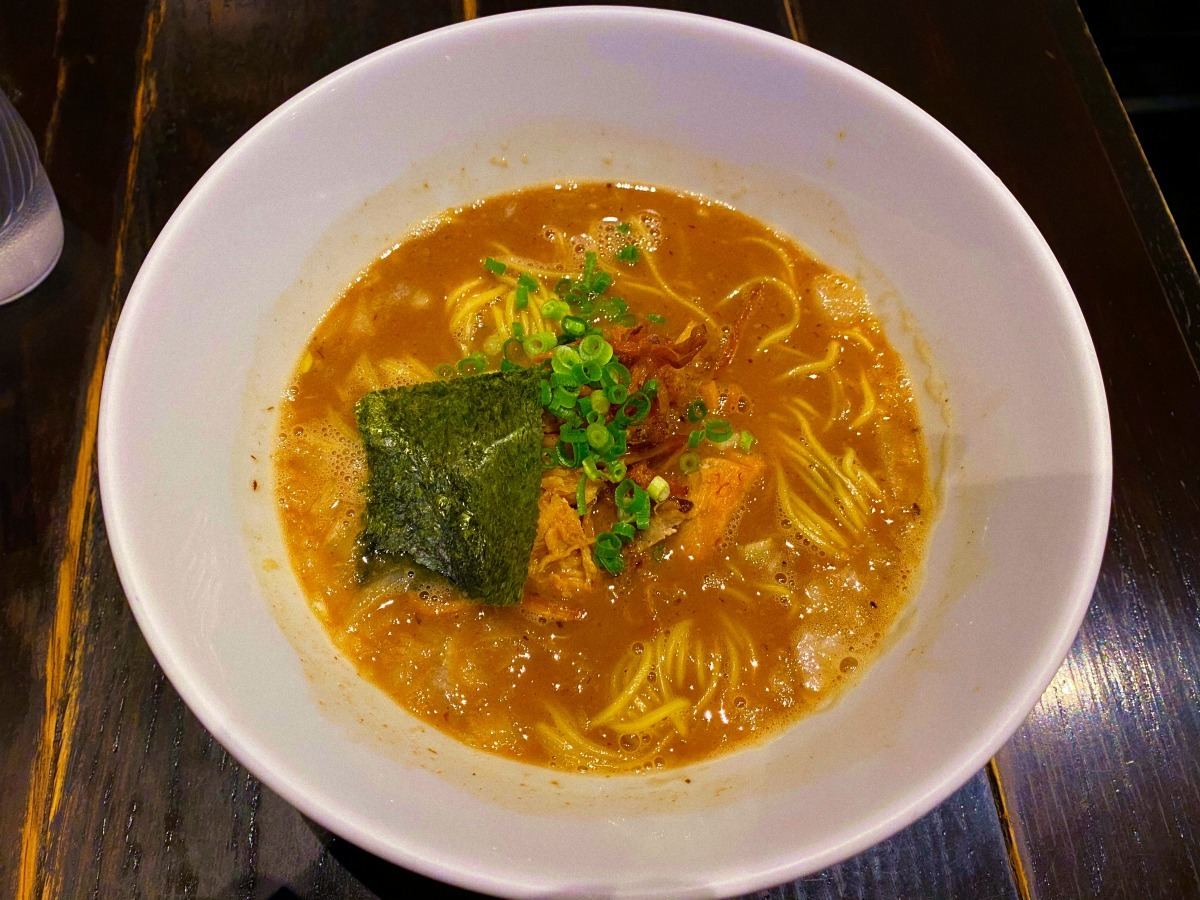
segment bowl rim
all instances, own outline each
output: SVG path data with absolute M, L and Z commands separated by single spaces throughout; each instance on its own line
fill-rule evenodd
M 1096 411 L 1090 436 L 1089 529 L 1062 604 L 1071 615 L 1035 671 L 1026 671 L 1020 693 L 993 717 L 991 728 L 931 770 L 927 791 L 916 790 L 884 808 L 850 839 L 795 859 L 760 859 L 721 880 L 710 880 L 692 891 L 741 893 L 787 882 L 849 858 L 902 830 L 942 802 L 988 762 L 1032 710 L 1068 654 L 1090 602 L 1106 544 L 1112 484 L 1112 452 L 1108 408 L 1100 368 L 1084 317 L 1064 272 L 1036 224 L 995 173 L 951 131 L 907 98 L 848 63 L 787 37 L 718 18 L 669 10 L 611 6 L 567 7 L 518 11 L 455 23 L 382 47 L 332 72 L 282 103 L 247 131 L 210 166 L 171 215 L 146 256 L 129 291 L 109 349 L 99 411 L 97 457 L 104 520 L 116 569 L 138 626 L 169 681 L 202 725 L 248 770 L 300 812 L 367 851 L 420 874 L 479 891 L 498 894 L 544 891 L 547 886 L 505 873 L 464 868 L 456 859 L 381 838 L 315 783 L 293 778 L 285 757 L 269 745 L 244 734 L 211 692 L 182 662 L 147 596 L 142 576 L 133 565 L 129 545 L 137 539 L 126 520 L 128 510 L 121 491 L 116 451 L 121 425 L 112 409 L 136 350 L 129 335 L 152 301 L 147 288 L 192 212 L 238 158 L 314 94 L 330 90 L 377 59 L 466 32 L 487 32 L 552 20 L 622 19 L 633 26 L 697 29 L 716 40 L 786 54 L 847 80 L 914 121 L 926 134 L 975 173 L 1014 226 L 1023 231 L 1055 285 L 1047 301 L 1058 305 L 1083 353 L 1086 401 Z

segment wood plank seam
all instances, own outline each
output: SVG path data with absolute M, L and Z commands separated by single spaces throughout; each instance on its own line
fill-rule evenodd
M 986 767 L 1006 847 L 1014 882 L 1021 900 L 1032 900 L 1033 896 L 1027 876 L 1026 869 L 1020 851 L 1013 823 L 1004 792 L 1003 783 L 997 763 L 993 758 Z
M 1179 247 L 1195 274 L 1196 267 L 1187 245 L 1183 240 L 1176 221 L 1136 131 L 1124 102 L 1121 98 L 1108 67 L 1101 57 L 1101 64 L 1097 67 L 1102 74 L 1104 85 L 1115 100 L 1114 107 L 1118 110 L 1126 126 L 1131 143 L 1141 162 L 1166 216 L 1175 232 Z M 1098 58 L 1099 50 L 1080 10 L 1083 32 Z M 1118 167 L 1110 158 L 1110 164 L 1116 172 Z M 1087 98 L 1080 93 L 1082 101 L 1087 105 Z M 1130 209 L 1134 211 L 1131 204 Z
M 805 44 L 809 43 L 807 31 L 801 11 L 793 0 L 782 0 L 783 9 L 791 37 L 796 41 Z
M 478 14 L 478 4 L 477 0 L 462 0 L 462 20 L 471 20 L 477 18 Z
M 60 117 L 61 103 L 66 85 L 69 63 L 60 49 L 68 10 L 68 0 L 58 0 L 56 11 L 55 33 L 53 45 L 53 50 L 57 63 L 56 83 L 55 94 L 43 139 L 42 162 L 48 169 L 52 153 Z
M 159 0 L 147 15 L 139 58 L 131 140 L 108 301 L 104 307 L 82 411 L 82 421 L 69 500 L 63 548 L 56 574 L 54 615 L 46 647 L 43 719 L 33 761 L 21 832 L 17 892 L 18 900 L 61 895 L 53 869 L 44 863 L 52 847 L 51 832 L 62 798 L 78 709 L 79 686 L 82 678 L 81 655 L 76 653 L 76 638 L 86 631 L 90 611 L 87 604 L 76 602 L 89 585 L 90 556 L 83 554 L 87 525 L 92 521 L 98 500 L 94 472 L 100 394 L 109 343 L 113 332 L 125 273 L 124 249 L 132 217 L 134 184 L 145 118 L 154 104 L 154 90 L 149 65 L 163 17 L 165 0 Z
M 1062 46 L 1066 58 L 1073 59 L 1076 72 L 1081 70 L 1079 55 L 1084 54 L 1092 56 L 1092 69 L 1097 72 L 1108 101 L 1119 117 L 1123 126 L 1120 135 L 1113 134 L 1113 140 L 1109 142 L 1100 126 L 1100 117 L 1095 115 L 1095 90 L 1089 92 L 1076 76 L 1072 81 L 1081 102 L 1092 114 L 1108 164 L 1116 179 L 1124 203 L 1137 227 L 1140 241 L 1147 256 L 1153 263 L 1157 281 L 1170 309 L 1195 371 L 1200 375 L 1200 357 L 1193 341 L 1194 333 L 1187 308 L 1173 299 L 1181 290 L 1168 282 L 1163 261 L 1147 241 L 1146 215 L 1131 194 L 1138 189 L 1127 176 L 1128 170 L 1114 154 L 1120 152 L 1120 146 L 1113 146 L 1118 140 L 1130 147 L 1140 165 L 1139 175 L 1146 180 L 1154 196 L 1155 208 L 1151 213 L 1163 216 L 1172 234 L 1171 248 L 1180 252 L 1184 264 L 1189 270 L 1187 288 L 1195 289 L 1200 276 L 1189 250 L 1180 233 L 1175 219 L 1119 93 L 1077 3 L 1051 5 L 1051 12 L 1062 16 L 1073 15 L 1082 33 L 1084 46 Z M 1061 34 L 1060 19 L 1051 15 L 1052 26 Z

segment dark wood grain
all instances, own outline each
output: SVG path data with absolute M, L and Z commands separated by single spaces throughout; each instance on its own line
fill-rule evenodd
M 1144 308 L 1168 306 L 1192 356 L 1181 353 L 1165 315 L 1157 328 L 1105 327 L 1096 342 L 1114 417 L 1115 487 L 1109 546 L 1094 602 L 1069 659 L 1034 712 L 998 759 L 1009 774 L 1019 818 L 1018 836 L 1036 883 L 1047 896 L 1195 896 L 1200 894 L 1200 785 L 1196 778 L 1200 737 L 1200 498 L 1195 448 L 1200 437 L 1200 381 L 1195 370 L 1200 344 L 1200 283 L 1096 51 L 1072 4 L 1052 6 L 1049 18 L 1063 58 L 1069 64 L 1125 204 L 1125 220 L 1140 234 L 1142 254 L 1128 253 L 1121 262 L 1077 254 L 1068 267 L 1095 335 L 1095 318 L 1119 319 L 1112 306 L 1122 302 L 1140 319 Z M 1104 314 L 1093 298 L 1115 297 Z
M 0 358 L 6 365 L 3 445 L 4 524 L 5 664 L 14 667 L 3 714 L 12 720 L 13 741 L 5 743 L 3 890 L 22 896 L 252 896 L 265 884 L 301 883 L 302 863 L 315 890 L 334 895 L 355 878 L 336 862 L 328 840 L 234 765 L 182 705 L 153 662 L 125 605 L 105 541 L 94 477 L 95 418 L 102 363 L 121 300 L 157 231 L 193 182 L 237 136 L 288 96 L 331 70 L 380 46 L 453 20 L 457 6 L 423 3 L 400 15 L 389 2 L 340 4 L 337 17 L 323 3 L 154 3 L 144 8 L 77 1 L 68 7 L 41 6 L 1 9 L 4 40 L 30 34 L 5 60 L 4 79 L 37 132 L 58 118 L 50 169 L 70 229 L 66 259 L 46 285 L 20 303 L 0 310 Z M 38 87 L 48 78 L 58 84 L 56 32 L 78 34 L 83 46 L 56 112 L 55 93 Z M 103 239 L 98 266 L 75 278 L 71 230 L 81 221 Z M 119 72 L 97 83 L 94 59 Z M 47 486 L 34 492 L 24 486 L 44 469 Z M 24 548 L 27 561 L 7 559 Z
M 154 663 L 124 603 L 105 540 L 94 478 L 95 414 L 104 350 L 133 273 L 175 205 L 220 152 L 270 109 L 321 75 L 375 48 L 467 15 L 487 15 L 509 8 L 492 0 L 395 4 L 379 0 L 224 0 L 107 4 L 97 0 L 10 0 L 0 8 L 0 81 L 40 138 L 67 222 L 67 247 L 58 270 L 36 293 L 0 311 L 0 553 L 4 625 L 0 635 L 0 775 L 7 790 L 0 797 L 0 893 L 20 896 L 363 896 L 457 893 L 381 862 L 309 823 L 232 761 L 187 711 Z M 1190 451 L 1199 436 L 1195 277 L 1072 4 L 1021 0 L 986 8 L 944 0 L 867 3 L 697 0 L 666 5 L 720 16 L 809 41 L 890 83 L 950 125 L 1002 176 L 1034 216 L 1067 270 L 1096 340 L 1113 411 L 1117 477 L 1110 545 L 1095 602 L 1072 655 L 1038 708 L 993 765 L 910 829 L 841 866 L 763 894 L 777 898 L 1179 896 L 1200 894 L 1196 852 L 1200 805 L 1193 747 L 1200 746 L 1200 626 L 1195 581 L 1200 513 Z
M 631 2 L 627 0 L 563 0 L 556 2 L 523 3 L 510 0 L 477 0 L 475 7 L 479 16 L 503 13 L 535 7 L 605 5 L 646 6 L 688 12 L 716 17 L 789 36 L 796 37 L 789 24 L 790 9 L 778 0 L 742 0 L 736 3 L 725 0 L 673 0 L 669 2 Z
M 58 726 L 68 713 L 63 688 L 77 668 L 70 602 L 60 602 L 59 585 L 72 584 L 81 546 L 81 522 L 92 475 L 88 455 L 78 453 L 86 427 L 88 389 L 99 342 L 95 324 L 112 279 L 119 191 L 125 169 L 135 53 L 142 16 L 140 9 L 86 5 L 68 23 L 64 5 L 12 2 L 0 10 L 0 82 L 38 137 L 50 177 L 58 190 L 66 224 L 63 260 L 43 285 L 21 301 L 0 309 L 0 590 L 4 624 L 0 634 L 0 781 L 5 788 L 0 806 L 0 892 L 35 887 L 52 817 L 55 786 L 66 765 Z
M 932 112 L 977 151 L 1022 201 L 1051 244 L 1073 285 L 1096 343 L 1113 418 L 1115 488 L 1110 540 L 1095 600 L 1070 657 L 1036 711 L 996 760 L 1022 861 L 1038 897 L 1185 896 L 1200 893 L 1200 783 L 1195 776 L 1200 734 L 1200 627 L 1195 579 L 1200 548 L 1200 510 L 1194 448 L 1200 435 L 1200 384 L 1180 326 L 1195 346 L 1195 324 L 1186 318 L 1200 300 L 1196 277 L 1138 150 L 1134 137 L 1073 4 L 1021 2 L 990 6 L 913 2 L 903 4 L 834 6 L 804 3 L 812 42 L 879 77 Z M 907 55 L 878 53 L 884 39 L 911 48 Z

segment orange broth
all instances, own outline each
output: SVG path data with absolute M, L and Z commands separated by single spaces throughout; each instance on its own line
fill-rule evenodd
M 362 674 L 410 712 L 473 747 L 558 769 L 609 772 L 676 767 L 744 746 L 826 703 L 871 654 L 913 589 L 933 501 L 915 399 L 907 373 L 857 286 L 763 224 L 717 202 L 639 184 L 572 183 L 522 190 L 449 211 L 410 234 L 356 278 L 316 328 L 298 364 L 282 410 L 275 462 L 277 500 L 294 572 L 330 637 Z M 703 324 L 708 341 L 687 370 L 665 373 L 663 391 L 694 391 L 696 396 L 658 397 L 669 425 L 688 435 L 685 405 L 700 397 L 754 445 L 701 443 L 699 472 L 682 473 L 679 450 L 653 460 L 688 513 L 660 543 L 626 550 L 627 569 L 615 578 L 598 569 L 585 549 L 547 565 L 550 542 L 539 535 L 522 604 L 495 608 L 464 600 L 446 583 L 407 564 L 360 584 L 354 548 L 364 505 L 365 464 L 353 406 L 367 391 L 433 379 L 435 368 L 506 336 L 513 320 L 539 327 L 537 311 L 561 273 L 576 274 L 590 248 L 642 327 L 634 334 L 681 341 Z M 481 267 L 488 256 L 535 275 L 542 286 L 525 310 L 515 309 L 513 285 Z M 559 469 L 544 476 L 542 529 L 554 509 L 569 508 L 579 473 Z M 607 522 L 598 502 L 578 526 L 589 541 Z M 612 257 L 623 241 L 636 241 L 642 253 L 632 266 Z

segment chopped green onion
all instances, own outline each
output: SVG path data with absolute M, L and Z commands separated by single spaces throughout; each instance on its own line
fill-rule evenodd
M 511 329 L 511 333 L 513 337 L 520 338 L 524 336 L 524 325 L 519 322 L 513 322 Z
M 642 385 L 642 391 L 652 398 L 656 396 L 658 388 L 658 381 L 655 379 L 649 379 Z
M 543 407 L 550 405 L 552 400 L 552 392 L 549 382 L 545 381 L 541 381 L 539 384 L 540 402 Z
M 609 531 L 605 531 L 598 534 L 595 541 L 595 547 L 597 554 L 601 554 L 606 556 L 619 555 L 621 550 L 621 542 L 619 538 Z
M 619 483 L 614 493 L 614 503 L 620 512 L 631 515 L 645 509 L 649 509 L 648 494 L 633 480 L 626 478 Z
M 585 468 L 585 474 L 581 475 L 576 488 L 576 506 L 577 514 L 582 518 L 586 513 L 586 488 L 589 477 L 586 473 Z
M 613 349 L 610 343 L 598 334 L 589 334 L 580 341 L 578 353 L 583 362 L 595 362 L 602 366 L 606 365 L 613 358 Z
M 616 231 L 622 234 L 627 234 L 631 231 L 631 226 L 627 223 L 621 222 L 616 227 Z
M 614 321 L 618 321 L 626 315 L 628 311 L 628 304 L 622 297 L 611 297 L 603 301 L 599 306 L 599 311 L 605 318 Z
M 560 440 L 555 447 L 555 454 L 559 465 L 566 468 L 577 468 L 581 465 L 582 459 L 582 453 L 579 445 Z
M 614 359 L 605 365 L 602 381 L 606 389 L 616 385 L 620 385 L 627 388 L 630 384 L 632 376 L 628 368 L 618 361 Z
M 711 441 L 715 443 L 722 443 L 732 438 L 734 434 L 733 428 L 728 421 L 723 419 L 714 418 L 708 420 L 705 425 L 705 436 Z
M 531 356 L 536 356 L 547 352 L 557 346 L 557 337 L 549 331 L 528 335 L 522 339 L 522 345 L 525 352 Z
M 521 310 L 527 308 L 529 300 L 529 290 L 523 286 L 518 285 L 515 292 L 514 305 L 516 309 Z
M 749 431 L 743 430 L 740 434 L 738 440 L 738 445 L 740 450 L 745 453 L 749 453 L 756 442 L 756 438 Z
M 582 380 L 588 383 L 600 383 L 603 372 L 602 366 L 598 363 L 594 362 L 586 362 L 580 367 L 583 375 Z
M 609 446 L 613 441 L 612 435 L 604 424 L 599 422 L 589 425 L 586 431 L 587 441 L 590 446 L 597 450 L 603 450 Z
M 636 483 L 629 479 L 625 479 L 617 487 L 614 493 L 614 502 L 619 510 L 624 511 L 630 504 L 638 487 Z
M 594 391 L 588 396 L 588 401 L 592 410 L 601 415 L 606 415 L 612 404 L 603 390 Z
M 630 395 L 622 405 L 616 417 L 615 421 L 625 424 L 634 424 L 643 420 L 648 414 L 652 404 L 650 397 L 643 391 L 637 391 Z
M 628 521 L 632 519 L 639 529 L 645 529 L 649 524 L 651 510 L 649 494 L 630 479 L 624 479 L 617 487 L 614 493 L 614 502 L 618 509 L 621 520 Z
M 599 464 L 603 468 L 601 469 L 606 479 L 615 484 L 619 484 L 625 477 L 627 472 L 627 467 L 625 463 L 619 459 L 613 460 L 601 460 Z
M 561 387 L 570 393 L 572 398 L 578 396 L 581 388 L 580 380 L 576 372 L 576 367 L 572 367 L 569 371 L 563 372 L 553 371 L 549 378 L 549 382 L 551 386 L 557 388 Z
M 551 359 L 551 364 L 554 372 L 560 375 L 573 375 L 573 370 L 580 362 L 580 355 L 574 348 L 568 345 L 559 345 L 553 352 Z
M 581 429 L 566 427 L 560 429 L 559 436 L 560 440 L 572 444 L 584 444 L 587 440 L 586 432 Z
M 631 265 L 635 264 L 638 260 L 639 256 L 639 249 L 636 244 L 629 244 L 617 251 L 616 256 L 621 261 Z
M 486 370 L 487 364 L 486 358 L 480 353 L 474 353 L 465 357 L 457 363 L 457 369 L 459 373 L 466 375 L 478 374 Z
M 563 277 L 555 284 L 554 291 L 558 297 L 563 298 L 567 296 L 572 286 L 572 282 L 569 278 Z
M 657 313 L 649 313 L 645 316 L 649 323 L 658 325 L 665 324 L 667 320 L 665 316 Z
M 670 493 L 670 487 L 668 482 L 662 476 L 656 475 L 649 483 L 646 490 L 651 499 L 656 502 L 660 502 L 668 497 Z
M 625 565 L 623 560 L 619 553 L 608 555 L 602 555 L 597 551 L 595 554 L 597 563 L 610 574 L 615 576 L 621 574 L 624 570 Z
M 561 324 L 565 333 L 574 336 L 582 336 L 587 330 L 587 322 L 578 316 L 568 315 L 562 318 Z
M 541 315 L 546 319 L 550 321 L 556 321 L 562 319 L 569 311 L 569 306 L 564 301 L 556 299 L 552 299 L 545 302 L 541 308 Z
M 689 422 L 698 422 L 704 419 L 708 413 L 708 407 L 702 399 L 695 399 L 686 407 L 686 416 Z
M 613 276 L 606 272 L 601 271 L 596 273 L 589 285 L 590 291 L 594 294 L 602 294 L 613 284 Z
M 616 460 L 627 452 L 627 431 L 622 427 L 615 424 L 609 424 L 609 430 L 612 437 L 612 443 L 607 450 L 603 451 L 601 455 L 607 460 Z
M 626 522 L 616 522 L 611 528 L 611 532 L 623 541 L 627 543 L 632 541 L 637 533 L 634 526 Z
M 589 456 L 584 458 L 581 465 L 585 476 L 588 480 L 597 481 L 601 479 L 602 474 L 597 467 L 597 462 L 595 457 Z
M 483 264 L 485 269 L 496 275 L 503 275 L 507 269 L 507 265 L 504 263 L 491 257 L 487 257 Z
M 631 313 L 626 313 L 617 319 L 616 320 L 616 324 L 624 327 L 634 327 L 637 323 L 637 319 L 635 315 Z
M 688 451 L 681 455 L 679 459 L 679 465 L 682 472 L 689 474 L 698 470 L 700 466 L 700 458 L 698 454 L 693 451 Z
M 536 293 L 539 289 L 539 283 L 533 277 L 526 273 L 521 273 L 517 279 L 517 283 L 518 287 L 524 287 L 528 293 Z
M 597 262 L 597 254 L 593 251 L 586 251 L 584 259 L 584 265 L 582 275 L 582 282 L 589 285 L 593 279 Z
M 436 375 L 441 378 L 449 378 L 455 376 L 455 369 L 453 365 L 447 364 L 441 364 L 436 367 L 435 372 Z
M 501 348 L 501 355 L 507 361 L 519 364 L 529 362 L 528 355 L 524 349 L 522 340 L 518 337 L 513 337 L 504 341 Z
M 629 393 L 628 389 L 622 385 L 617 384 L 609 387 L 605 391 L 611 403 L 618 404 L 622 404 L 627 400 Z
M 692 431 L 689 435 L 687 444 L 688 448 L 693 450 L 699 447 L 705 436 L 705 430 L 701 428 Z

